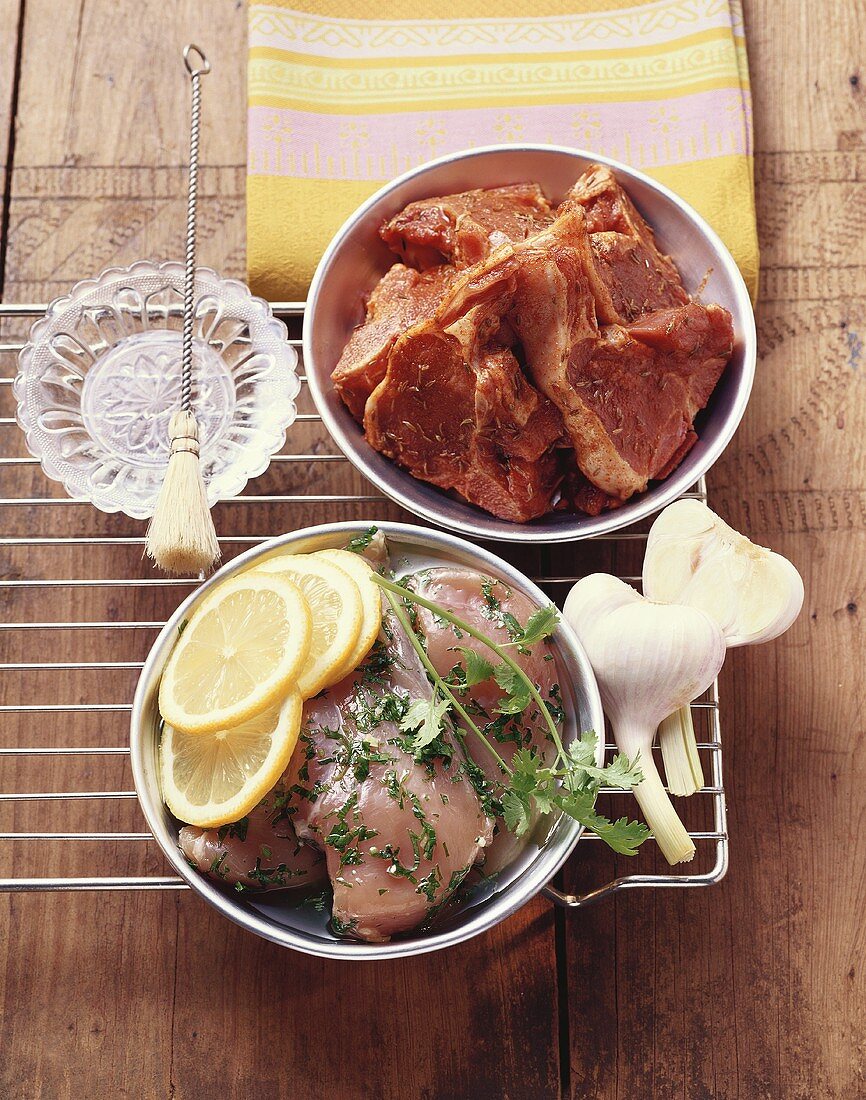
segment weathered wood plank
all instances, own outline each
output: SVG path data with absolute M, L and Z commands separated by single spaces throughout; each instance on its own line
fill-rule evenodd
M 12 117 L 16 84 L 17 66 L 19 58 L 19 31 L 22 0 L 0 0 L 0 26 L 2 30 L 0 37 L 0 218 L 8 214 L 6 196 L 7 177 L 9 156 L 14 144 L 14 121 Z
M 862 608 L 866 583 L 866 456 L 861 443 L 866 425 L 862 341 L 866 320 L 866 267 L 860 246 L 866 224 L 863 93 L 860 84 L 864 32 L 855 6 L 751 3 L 746 6 L 758 145 L 757 181 L 762 259 L 762 293 L 758 311 L 760 361 L 754 396 L 736 440 L 710 476 L 711 502 L 727 520 L 792 558 L 803 572 L 808 596 L 802 618 L 787 637 L 762 649 L 732 653 L 721 680 L 722 714 L 731 843 L 731 869 L 723 885 L 705 893 L 621 895 L 616 903 L 567 918 L 573 1097 L 642 1097 L 845 1098 L 862 1092 L 862 1054 L 866 1022 L 862 952 L 864 936 L 862 867 L 866 850 L 861 794 L 866 773 L 863 744 Z M 595 849 L 568 872 L 575 889 L 631 869 Z
M 487 936 L 451 952 L 398 963 L 358 966 L 329 964 L 276 948 L 234 928 L 189 894 L 32 895 L 0 899 L 0 1091 L 5 1097 L 118 1095 L 128 1091 L 147 1096 L 269 1095 L 291 1097 L 532 1097 L 558 1094 L 558 1042 L 553 918 L 546 903 L 535 903 Z M 188 94 L 180 59 L 181 45 L 193 38 L 208 52 L 214 72 L 204 83 L 199 261 L 238 276 L 244 270 L 245 4 L 186 0 L 172 5 L 139 0 L 63 3 L 28 0 L 19 101 L 20 129 L 11 188 L 7 298 L 40 301 L 108 265 L 180 254 L 184 224 Z M 0 591 L 6 620 L 159 618 L 177 604 L 178 589 L 100 590 Z M 0 577 L 149 577 L 139 548 L 2 548 Z M 141 844 L 111 852 L 85 845 L 20 845 L 3 856 L 0 873 L 155 873 L 162 868 L 153 846 Z M 0 675 L 0 703 L 22 703 L 48 695 L 63 702 L 130 699 L 135 672 L 106 673 L 17 673 Z M 123 744 L 127 734 L 124 714 L 2 717 L 0 744 Z M 124 760 L 0 761 L 4 789 L 95 789 L 132 783 Z M 144 525 L 75 505 L 0 510 L 2 533 L 142 535 Z M 0 830 L 38 827 L 140 829 L 144 824 L 133 800 L 91 810 L 83 804 L 0 806 Z M 220 505 L 216 521 L 221 532 L 267 535 L 332 518 L 357 516 L 358 506 L 262 505 Z M 47 660 L 143 660 L 153 632 L 42 634 L 34 642 Z M 273 466 L 252 491 L 337 493 L 360 490 L 362 482 L 346 463 Z M 63 496 L 37 469 L 0 470 L 0 496 Z M 319 424 L 301 425 L 286 448 L 306 454 L 333 450 Z M 0 631 L 0 661 L 33 660 L 34 638 Z M 3 454 L 24 453 L 15 429 L 0 427 Z M 11 416 L 10 395 L 0 391 L 0 416 Z M 383 503 L 381 514 L 397 517 L 400 512 Z

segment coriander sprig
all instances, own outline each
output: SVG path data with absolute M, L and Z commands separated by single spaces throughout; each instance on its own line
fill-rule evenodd
M 533 803 L 541 814 L 557 809 L 599 835 L 613 850 L 631 856 L 650 833 L 644 824 L 623 818 L 614 822 L 595 812 L 595 801 L 603 783 L 633 788 L 643 780 L 638 757 L 632 761 L 619 753 L 607 767 L 596 766 L 597 734 L 590 730 L 565 748 L 551 713 L 533 681 L 505 650 L 512 644 L 522 653 L 554 632 L 559 616 L 553 605 L 536 610 L 523 628 L 513 622 L 510 643 L 497 643 L 474 626 L 433 601 L 376 573 L 371 578 L 383 589 L 394 614 L 424 666 L 434 687 L 430 701 L 413 702 L 400 724 L 404 732 L 414 733 L 413 746 L 418 753 L 438 738 L 446 714 L 452 708 L 496 760 L 503 774 L 502 808 L 506 826 L 520 837 L 530 828 Z M 407 613 L 407 603 L 416 603 L 480 642 L 500 659 L 498 666 L 468 647 L 457 647 L 464 659 L 465 678 L 460 687 L 468 688 L 493 677 L 503 693 L 497 712 L 518 715 L 534 700 L 543 718 L 557 752 L 555 760 L 548 764 L 529 748 L 518 749 L 509 766 L 474 720 L 449 683 L 436 671 Z
M 376 573 L 373 580 L 386 590 L 425 608 L 463 632 L 480 641 L 495 653 L 517 679 L 523 684 L 543 716 L 560 759 L 564 759 L 566 755 L 558 730 L 550 712 L 532 680 L 527 676 L 521 667 L 505 649 L 510 643 L 499 644 L 472 625 L 438 604 Z M 540 612 L 535 612 L 528 622 L 526 630 L 533 624 L 534 641 L 541 641 L 551 633 L 558 621 L 558 615 L 552 607 L 554 617 L 551 622 L 549 609 L 541 609 L 546 626 L 542 626 L 540 621 L 533 622 Z M 512 641 L 518 643 L 519 636 Z M 499 687 L 503 686 L 498 679 Z
M 422 716 L 424 722 L 433 721 L 433 715 L 437 712 L 436 697 L 437 693 L 444 698 L 488 749 L 505 773 L 510 774 L 511 770 L 489 740 L 479 728 L 450 687 L 437 672 L 415 632 L 401 603 L 389 590 L 386 595 L 393 612 L 423 664 L 434 685 L 434 693 L 429 712 Z M 427 733 L 422 724 L 421 737 L 416 736 L 414 743 L 416 751 L 434 739 L 440 730 L 443 711 L 436 720 L 436 734 L 427 741 Z M 420 722 L 409 717 L 412 712 L 411 708 L 400 724 L 404 732 L 410 732 L 418 728 Z M 376 583 L 384 579 L 375 573 L 372 577 Z M 398 589 L 402 596 L 407 596 L 406 590 Z

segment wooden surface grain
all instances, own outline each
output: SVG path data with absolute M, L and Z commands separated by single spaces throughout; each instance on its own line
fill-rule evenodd
M 18 1098 L 268 1096 L 292 1098 L 647 1098 L 652 1097 L 851 1100 L 864 1094 L 866 841 L 862 616 L 866 593 L 866 354 L 866 97 L 862 3 L 753 0 L 746 8 L 756 121 L 756 170 L 763 266 L 758 318 L 760 361 L 755 394 L 737 439 L 711 475 L 712 502 L 725 518 L 793 558 L 805 576 L 807 605 L 794 631 L 773 646 L 731 654 L 721 682 L 732 866 L 721 886 L 703 891 L 628 894 L 578 914 L 564 915 L 538 899 L 493 932 L 444 954 L 379 964 L 338 964 L 290 953 L 242 933 L 186 893 L 0 895 L 0 1095 Z M 183 224 L 186 91 L 177 63 L 183 42 L 200 39 L 215 65 L 205 89 L 200 260 L 230 274 L 244 273 L 245 7 L 232 1 L 0 0 L 0 153 L 5 301 L 43 300 L 108 264 L 180 255 Z M 158 618 L 170 610 L 177 591 L 4 589 L 2 620 Z M 13 845 L 0 842 L 0 875 L 100 872 L 159 873 L 163 865 L 151 846 Z M 136 548 L 28 547 L 0 546 L 0 578 L 148 576 Z M 0 661 L 141 659 L 152 634 L 94 629 L 70 634 L 0 631 Z M 122 744 L 123 713 L 0 714 L 0 745 Z M 0 673 L 0 705 L 42 700 L 128 702 L 136 672 L 91 673 Z M 123 759 L 13 761 L 0 757 L 0 791 L 95 789 L 132 782 Z M 139 525 L 73 505 L 0 507 L 0 535 L 139 534 Z M 0 804 L 0 831 L 141 827 L 134 800 L 106 804 L 97 823 L 80 804 Z M 362 484 L 344 463 L 274 467 L 255 485 L 258 492 L 357 491 Z M 324 518 L 314 505 L 270 505 L 254 514 L 235 504 L 220 507 L 220 529 L 272 533 Z M 597 886 L 623 866 L 589 844 L 565 876 L 569 888 Z M 36 469 L 0 467 L 0 497 L 63 497 Z M 319 426 L 303 425 L 290 445 L 301 454 L 331 449 Z M 0 425 L 2 453 L 22 453 L 14 427 Z M 11 416 L 9 387 L 2 387 L 0 417 Z

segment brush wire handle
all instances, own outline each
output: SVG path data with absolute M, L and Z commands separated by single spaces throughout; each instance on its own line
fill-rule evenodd
M 181 409 L 185 412 L 191 411 L 191 385 L 195 279 L 196 265 L 196 227 L 201 107 L 201 77 L 210 73 L 210 64 L 200 47 L 194 44 L 188 44 L 183 51 L 184 62 L 190 75 L 192 88 L 186 246 L 185 261 L 181 388 Z
M 196 271 L 196 221 L 201 99 L 200 79 L 210 71 L 209 62 L 200 48 L 190 43 L 182 53 L 191 81 L 192 92 L 186 250 L 184 281 L 184 302 L 180 408 L 172 417 L 169 429 L 170 454 L 165 478 L 146 537 L 146 553 L 162 568 L 172 573 L 202 575 L 220 557 L 220 548 L 208 502 L 199 458 L 199 430 L 193 410 L 191 389 L 195 275 Z

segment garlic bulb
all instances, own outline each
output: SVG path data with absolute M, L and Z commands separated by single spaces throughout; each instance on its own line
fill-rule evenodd
M 666 859 L 672 864 L 690 860 L 696 851 L 664 788 L 651 753 L 656 729 L 665 717 L 688 704 L 714 681 L 725 658 L 725 641 L 717 622 L 697 608 L 653 603 L 613 576 L 595 573 L 576 583 L 565 602 L 564 615 L 584 646 L 598 681 L 603 703 L 619 750 L 632 757 L 639 752 L 643 780 L 633 791 Z
M 765 642 L 777 637 L 790 627 L 799 613 L 804 599 L 803 581 L 793 565 L 780 555 L 755 544 L 729 526 L 700 500 L 682 499 L 667 507 L 656 519 L 649 533 L 643 571 L 643 594 L 655 601 L 699 607 L 717 621 L 724 633 L 728 647 Z M 666 719 L 659 727 L 659 737 L 669 789 L 677 795 L 691 795 L 704 784 L 690 710 L 684 709 Z
M 730 647 L 769 641 L 784 633 L 796 619 L 802 607 L 804 596 L 803 582 L 795 567 L 784 557 L 752 542 L 729 526 L 701 501 L 684 498 L 667 507 L 656 519 L 649 534 L 643 569 L 643 594 L 656 602 L 684 604 L 702 609 L 718 622 Z

